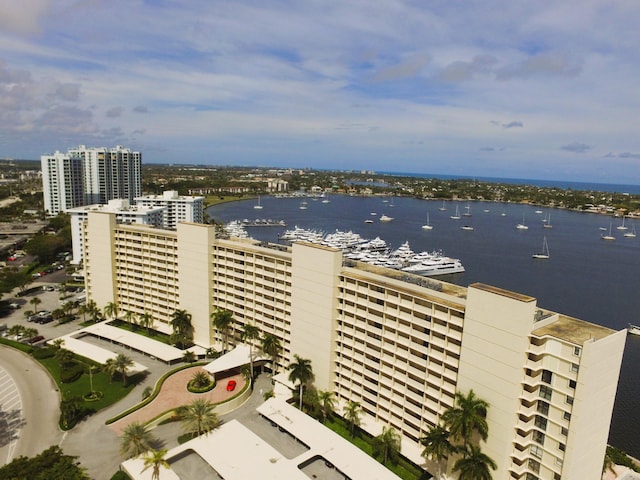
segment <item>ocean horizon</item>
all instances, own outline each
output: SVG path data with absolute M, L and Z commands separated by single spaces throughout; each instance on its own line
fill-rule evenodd
M 640 185 L 591 182 L 584 182 L 560 180 L 549 180 L 520 178 L 490 177 L 439 174 L 384 171 L 379 171 L 375 174 L 400 177 L 427 178 L 435 178 L 445 180 L 454 180 L 458 179 L 471 180 L 476 180 L 488 183 L 500 183 L 520 185 L 527 185 L 545 188 L 560 188 L 566 190 L 593 191 L 598 191 L 612 193 L 617 193 L 640 194 Z

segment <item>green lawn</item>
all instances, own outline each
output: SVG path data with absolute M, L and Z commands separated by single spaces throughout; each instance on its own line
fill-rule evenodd
M 103 396 L 95 401 L 82 401 L 82 407 L 93 412 L 98 411 L 115 403 L 127 396 L 136 384 L 141 380 L 142 374 L 128 377 L 126 386 L 124 386 L 121 377 L 117 373 L 112 383 L 110 380 L 109 375 L 101 371 L 100 366 L 91 360 L 75 355 L 75 361 L 85 365 L 85 370 L 78 380 L 70 383 L 62 383 L 60 363 L 53 357 L 45 358 L 33 358 L 45 367 L 55 382 L 61 394 L 61 400 L 69 399 L 75 397 L 82 397 L 90 393 L 92 383 L 94 392 L 100 392 Z M 29 353 L 33 351 L 33 347 L 1 338 L 0 343 Z M 91 379 L 89 373 L 89 365 L 94 367 Z M 82 420 L 79 417 L 76 421 Z
M 349 431 L 349 426 L 342 417 L 334 416 L 324 424 L 329 428 L 356 446 L 369 455 L 372 456 L 373 449 L 371 443 L 372 437 L 359 429 L 355 437 L 352 438 Z M 420 480 L 430 478 L 430 475 L 421 468 L 411 462 L 407 459 L 401 456 L 399 460 L 395 465 L 389 461 L 385 466 L 391 471 L 399 477 L 405 480 Z
M 109 325 L 113 326 L 138 334 L 142 335 L 169 345 L 172 345 L 170 341 L 170 336 L 152 329 L 148 331 L 147 329 L 137 325 L 134 325 L 128 322 L 122 320 L 116 319 L 109 323 Z

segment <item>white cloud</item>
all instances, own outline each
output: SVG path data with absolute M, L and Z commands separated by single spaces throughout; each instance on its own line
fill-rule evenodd
M 59 0 L 53 10 L 46 1 L 33 1 L 28 12 L 0 3 L 0 130 L 10 132 L 0 154 L 22 157 L 82 143 L 115 138 L 124 143 L 144 134 L 146 148 L 154 149 L 156 161 L 175 161 L 175 151 L 184 151 L 183 161 L 195 161 L 224 146 L 224 161 L 261 164 L 265 158 L 339 158 L 341 163 L 354 162 L 353 168 L 386 169 L 401 157 L 409 162 L 431 156 L 461 167 L 480 152 L 502 152 L 492 165 L 512 170 L 526 163 L 538 165 L 542 172 L 564 172 L 559 164 L 568 161 L 567 151 L 581 152 L 582 172 L 598 179 L 596 163 L 604 154 L 591 145 L 602 145 L 616 154 L 611 170 L 640 151 L 640 140 L 635 131 L 640 98 L 633 95 L 640 72 L 639 34 L 640 10 L 629 3 L 602 0 L 531 3 L 498 1 L 429 4 L 410 1 L 356 0 L 349 2 L 216 1 L 168 2 L 111 2 Z M 467 163 L 467 174 L 482 174 L 479 164 Z M 590 144 L 566 141 L 573 138 L 589 139 Z M 3 28 L 8 18 L 15 18 L 14 26 Z M 626 179 L 627 167 L 615 174 Z

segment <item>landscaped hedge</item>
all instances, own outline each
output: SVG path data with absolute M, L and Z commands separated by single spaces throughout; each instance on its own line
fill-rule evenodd
M 35 359 L 44 359 L 53 357 L 55 354 L 55 348 L 50 346 L 49 346 L 41 348 L 37 348 L 33 350 L 32 355 Z
M 60 375 L 60 381 L 63 383 L 72 383 L 76 381 L 81 377 L 84 372 L 84 365 L 77 363 L 73 363 L 61 370 Z

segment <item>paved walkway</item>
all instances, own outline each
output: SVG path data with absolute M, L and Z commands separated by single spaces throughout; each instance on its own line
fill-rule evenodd
M 240 374 L 230 376 L 218 380 L 214 389 L 208 392 L 198 394 L 189 392 L 186 387 L 188 382 L 196 371 L 204 371 L 201 366 L 185 369 L 172 375 L 165 380 L 158 395 L 151 403 L 114 423 L 109 426 L 119 435 L 126 426 L 135 421 L 146 422 L 175 407 L 188 404 L 197 399 L 204 399 L 216 404 L 235 396 L 246 384 L 245 378 Z M 231 392 L 226 391 L 227 381 L 232 379 L 238 382 L 235 390 Z

